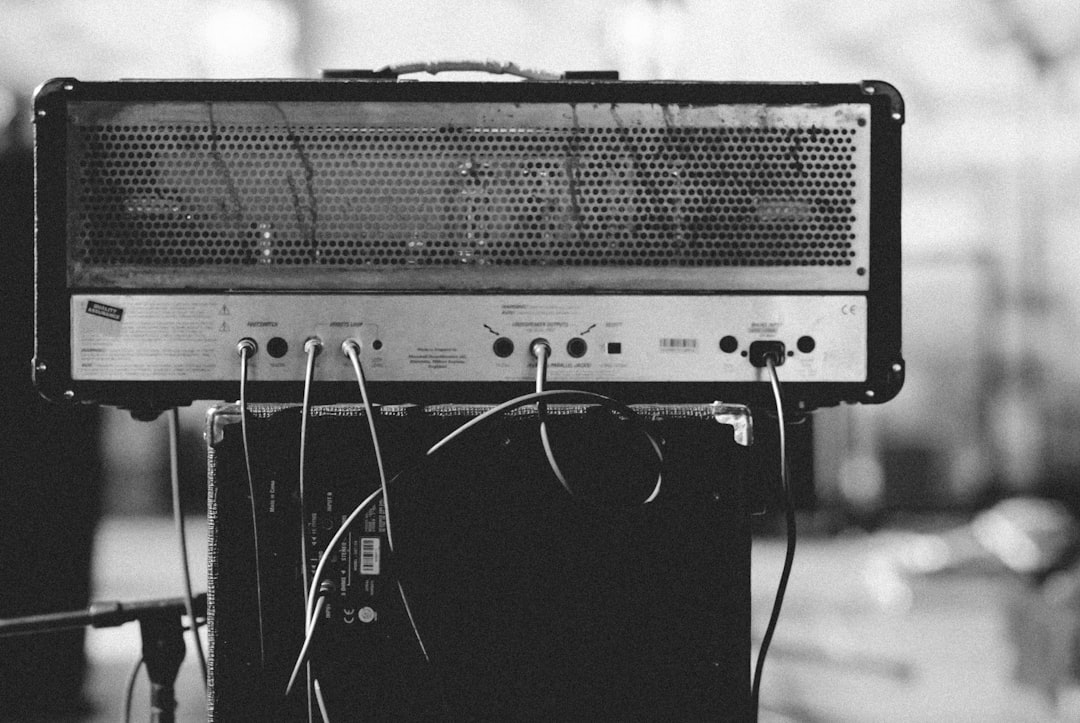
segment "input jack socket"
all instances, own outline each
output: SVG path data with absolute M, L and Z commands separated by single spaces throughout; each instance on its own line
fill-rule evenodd
M 258 352 L 258 345 L 256 341 L 249 337 L 244 337 L 237 342 L 236 349 L 237 355 L 241 357 L 251 358 Z
M 546 338 L 536 338 L 530 344 L 530 351 L 534 357 L 539 358 L 542 349 L 545 353 L 546 357 L 550 358 L 552 349 L 550 344 Z

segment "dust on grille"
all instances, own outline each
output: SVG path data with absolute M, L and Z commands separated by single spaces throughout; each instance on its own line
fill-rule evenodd
M 165 125 L 76 125 L 68 204 L 73 260 L 90 265 L 200 266 L 249 265 L 394 268 L 470 266 L 849 266 L 859 262 L 853 244 L 865 170 L 854 167 L 859 135 L 852 128 L 674 127 L 648 128 L 353 128 L 309 126 L 177 124 Z

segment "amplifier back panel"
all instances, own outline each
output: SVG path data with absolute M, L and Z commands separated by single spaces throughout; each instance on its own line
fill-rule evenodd
M 304 339 L 317 335 L 338 358 L 320 364 L 315 381 L 325 401 L 355 399 L 338 346 L 347 337 L 383 344 L 363 351 L 378 398 L 391 402 L 493 400 L 528 390 L 536 370 L 528 345 L 539 336 L 552 342 L 553 383 L 579 385 L 636 402 L 723 400 L 753 403 L 771 398 L 755 349 L 770 348 L 787 364 L 788 398 L 799 409 L 891 399 L 903 384 L 900 327 L 900 140 L 903 100 L 888 84 L 784 84 L 590 80 L 466 83 L 333 80 L 83 82 L 62 78 L 45 84 L 36 99 L 37 197 L 37 333 L 34 380 L 48 397 L 132 407 L 159 408 L 200 398 L 236 398 L 239 371 L 235 345 L 248 336 L 259 346 L 250 368 L 261 400 L 298 399 Z

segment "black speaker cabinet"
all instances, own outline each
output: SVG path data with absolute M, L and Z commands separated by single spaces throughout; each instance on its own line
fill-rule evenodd
M 748 489 L 753 473 L 750 418 L 744 407 L 715 405 L 640 406 L 641 426 L 594 406 L 551 405 L 546 412 L 554 454 L 574 494 L 568 494 L 553 477 L 540 442 L 536 408 L 519 410 L 481 424 L 432 456 L 424 455 L 432 444 L 485 408 L 476 405 L 382 407 L 376 418 L 388 473 L 392 552 L 386 537 L 387 507 L 380 502 L 362 516 L 331 557 L 326 576 L 333 584 L 311 648 L 311 666 L 332 720 L 746 720 L 750 686 L 750 545 Z M 248 425 L 257 518 L 264 635 L 261 647 L 254 539 L 238 406 L 214 407 L 208 416 L 210 557 L 209 564 L 210 715 L 214 720 L 307 720 L 305 681 L 286 699 L 286 683 L 304 638 L 301 534 L 307 535 L 309 570 L 343 520 L 380 483 L 362 406 L 315 406 L 307 425 L 304 473 L 306 520 L 301 521 L 298 491 L 301 409 L 295 406 L 252 405 Z M 660 464 L 642 428 L 658 439 L 664 458 Z M 640 504 L 653 490 L 661 474 L 660 492 L 650 504 Z M 398 583 L 416 624 L 411 628 Z

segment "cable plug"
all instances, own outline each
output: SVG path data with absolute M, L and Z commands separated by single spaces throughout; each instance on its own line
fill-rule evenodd
M 321 339 L 315 335 L 305 340 L 303 348 L 306 354 L 311 354 L 313 353 L 317 355 L 322 352 L 323 344 Z
M 779 366 L 783 365 L 786 358 L 786 348 L 783 342 L 772 340 L 759 340 L 751 343 L 748 352 L 748 359 L 754 367 L 763 367 L 767 366 L 766 358 L 771 358 L 774 366 Z
M 249 337 L 244 337 L 237 342 L 236 349 L 238 356 L 249 358 L 253 357 L 258 352 L 258 345 L 256 341 Z
M 549 358 L 551 354 L 551 346 L 547 339 L 543 338 L 536 338 L 530 344 L 530 351 L 534 357 L 539 358 L 543 354 L 545 358 Z
M 361 353 L 362 345 L 356 338 L 349 338 L 342 342 L 341 347 L 342 353 L 347 357 L 351 357 L 353 354 L 358 355 Z

